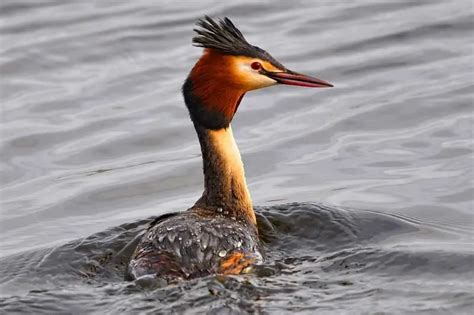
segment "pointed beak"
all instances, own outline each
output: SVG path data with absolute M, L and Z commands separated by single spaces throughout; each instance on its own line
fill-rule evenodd
M 333 87 L 333 85 L 323 80 L 294 72 L 289 70 L 281 72 L 272 72 L 264 71 L 263 74 L 276 81 L 281 84 L 309 87 L 320 88 Z

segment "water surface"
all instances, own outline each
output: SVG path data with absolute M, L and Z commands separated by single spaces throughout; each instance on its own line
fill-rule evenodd
M 467 313 L 473 308 L 473 135 L 474 15 L 471 1 L 287 1 L 242 1 L 232 4 L 221 1 L 180 2 L 50 1 L 4 0 L 0 3 L 1 33 L 0 58 L 2 118 L 1 131 L 1 264 L 0 307 L 5 310 L 38 313 L 65 312 L 178 312 L 188 309 L 210 312 L 331 312 L 372 313 L 442 312 Z M 204 15 L 229 16 L 251 42 L 267 50 L 290 69 L 314 75 L 335 84 L 336 88 L 319 90 L 290 87 L 274 87 L 246 94 L 232 125 L 243 156 L 249 187 L 264 228 L 268 261 L 252 275 L 241 277 L 212 277 L 161 288 L 147 288 L 122 281 L 122 267 L 112 260 L 117 251 L 138 234 L 153 216 L 188 208 L 202 192 L 201 158 L 198 143 L 180 94 L 181 84 L 201 52 L 190 45 L 195 21 Z

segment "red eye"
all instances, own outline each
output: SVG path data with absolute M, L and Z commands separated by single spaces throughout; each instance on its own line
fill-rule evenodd
M 251 68 L 255 70 L 259 70 L 262 69 L 262 65 L 258 62 L 255 62 L 251 63 Z

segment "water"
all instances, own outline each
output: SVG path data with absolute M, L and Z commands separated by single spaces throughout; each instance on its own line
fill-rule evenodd
M 183 312 L 237 313 L 241 312 L 354 313 L 469 313 L 473 306 L 473 187 L 472 183 L 474 38 L 473 7 L 470 1 L 253 1 L 234 3 L 219 1 L 180 2 L 48 1 L 3 0 L 0 5 L 1 27 L 0 63 L 2 116 L 1 133 L 1 178 L 0 307 L 5 312 L 54 313 Z M 240 277 L 212 277 L 158 288 L 123 281 L 123 268 L 116 253 L 142 230 L 151 217 L 188 208 L 202 191 L 201 159 L 198 144 L 180 94 L 180 86 L 201 50 L 190 46 L 194 21 L 205 14 L 230 17 L 251 42 L 267 50 L 289 68 L 335 83 L 336 88 L 320 90 L 289 87 L 275 87 L 247 94 L 232 125 L 246 165 L 247 180 L 262 224 L 262 233 L 269 258 L 254 274 Z

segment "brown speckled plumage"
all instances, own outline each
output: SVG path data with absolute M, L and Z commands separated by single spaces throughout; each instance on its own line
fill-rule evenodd
M 217 214 L 198 208 L 194 208 L 158 223 L 150 228 L 140 242 L 129 265 L 129 277 L 134 278 L 149 274 L 155 274 L 166 279 L 188 279 L 213 274 L 240 273 L 251 264 L 261 262 L 263 258 L 261 252 L 260 244 L 255 226 L 238 219 L 230 219 L 227 214 Z M 232 259 L 239 255 L 241 259 Z M 230 264 L 229 258 L 234 263 Z

